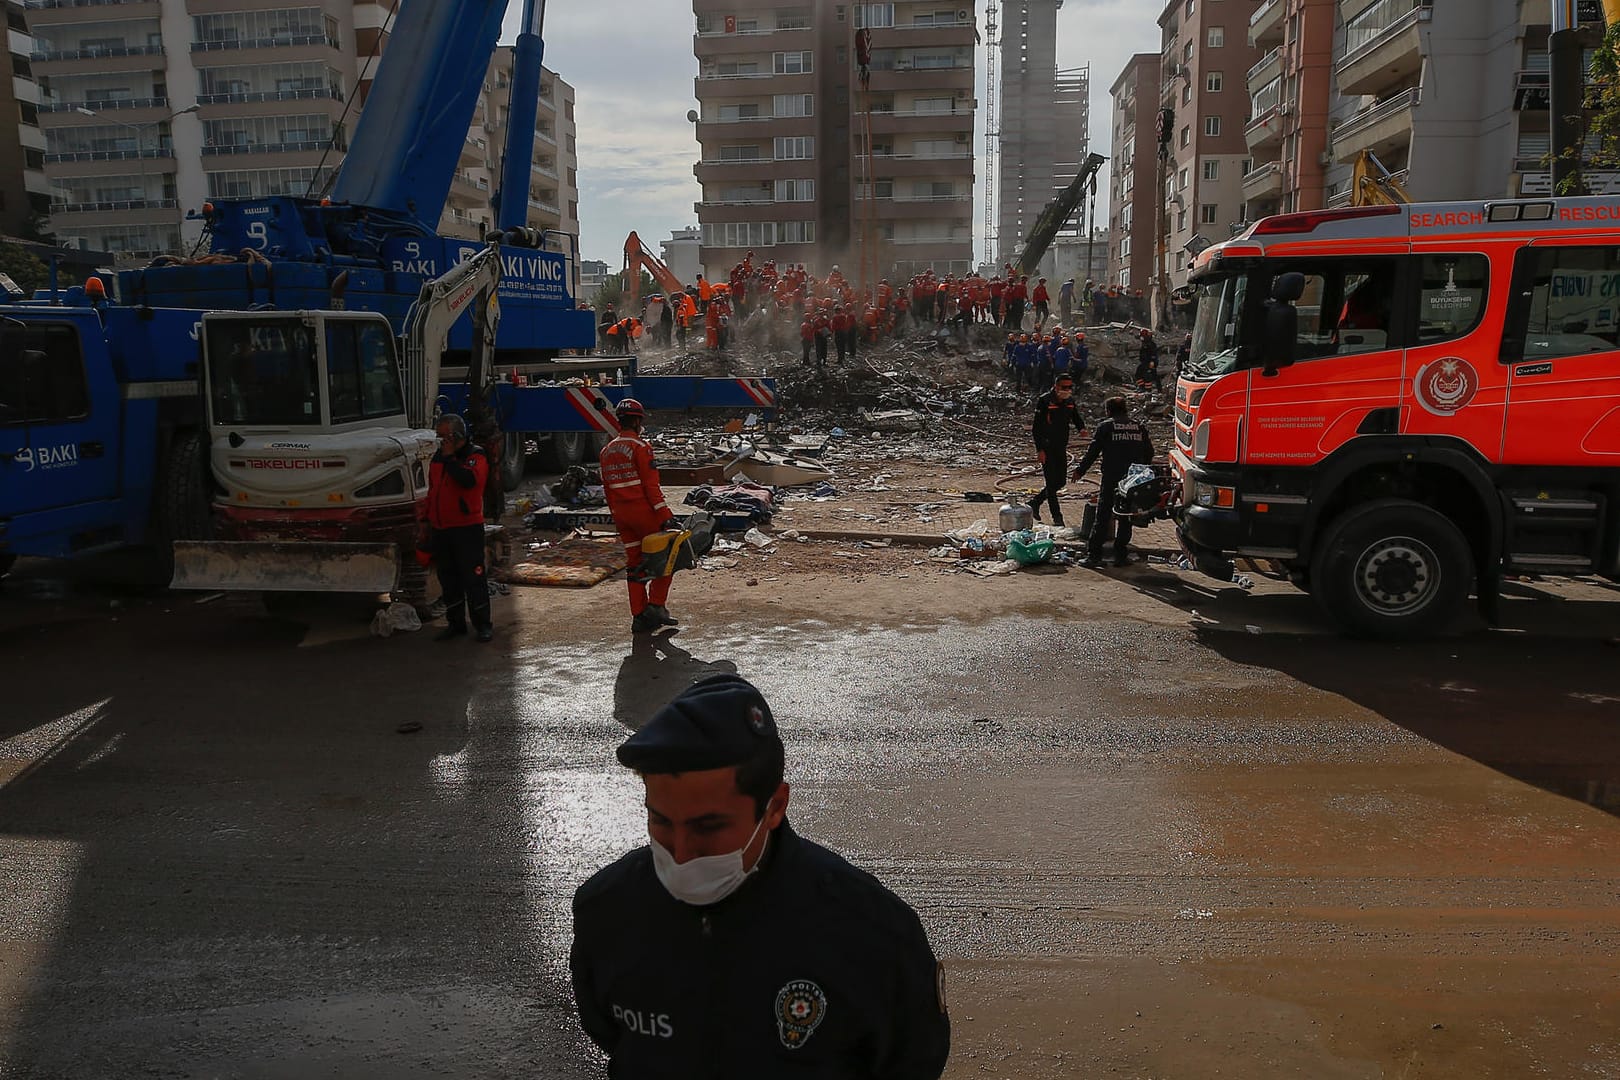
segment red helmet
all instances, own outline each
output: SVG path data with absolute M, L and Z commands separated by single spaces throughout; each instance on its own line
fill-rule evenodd
M 625 398 L 614 407 L 615 415 L 622 424 L 628 420 L 639 420 L 644 419 L 646 413 L 643 405 L 635 398 Z

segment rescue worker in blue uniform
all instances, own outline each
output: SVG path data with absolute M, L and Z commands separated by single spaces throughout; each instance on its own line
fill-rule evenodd
M 1116 519 L 1113 512 L 1119 484 L 1133 464 L 1152 462 L 1154 450 L 1145 426 L 1129 417 L 1127 401 L 1116 395 L 1105 402 L 1107 418 L 1098 424 L 1089 447 L 1073 473 L 1073 480 L 1078 481 L 1100 457 L 1102 465 L 1098 509 L 1089 539 L 1087 555 L 1081 565 L 1091 568 L 1100 567 L 1102 548 L 1107 539 L 1111 523 L 1117 527 L 1114 542 L 1114 566 L 1127 566 L 1130 561 L 1128 550 L 1132 529 L 1130 517 L 1121 516 Z
M 610 1077 L 736 1080 L 785 1077 L 933 1080 L 942 1074 L 950 1049 L 943 976 L 916 913 L 878 881 L 831 851 L 797 835 L 786 820 L 790 786 L 783 782 L 784 752 L 769 706 L 759 691 L 739 675 L 719 674 L 698 681 L 668 704 L 617 749 L 620 763 L 638 772 L 645 786 L 649 841 L 592 876 L 575 894 L 571 976 L 581 1023 L 589 1038 L 610 1057 Z

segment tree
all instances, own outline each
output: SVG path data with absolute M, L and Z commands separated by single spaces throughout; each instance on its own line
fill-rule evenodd
M 1607 28 L 1602 42 L 1594 52 L 1588 73 L 1584 107 L 1587 112 L 1585 145 L 1563 149 L 1561 156 L 1574 162 L 1577 169 L 1620 170 L 1620 22 Z M 1577 190 L 1573 180 L 1566 180 L 1558 195 L 1575 194 Z M 1553 155 L 1560 154 L 1560 147 L 1552 148 Z
M 18 245 L 0 243 L 0 272 L 10 277 L 29 297 L 37 290 L 48 285 L 49 273 L 47 266 L 39 259 Z

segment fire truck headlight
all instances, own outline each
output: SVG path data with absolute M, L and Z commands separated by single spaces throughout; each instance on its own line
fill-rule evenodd
M 1193 443 L 1193 454 L 1196 459 L 1203 460 L 1207 456 L 1210 442 L 1212 425 L 1211 421 L 1206 420 L 1198 424 L 1194 434 Z
M 1208 484 L 1197 481 L 1194 485 L 1194 501 L 1201 506 L 1228 509 L 1235 507 L 1235 488 Z

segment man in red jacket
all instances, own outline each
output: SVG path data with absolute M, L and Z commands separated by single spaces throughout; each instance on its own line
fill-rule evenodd
M 1033 302 L 1036 319 L 1035 329 L 1039 331 L 1043 330 L 1045 321 L 1049 318 L 1050 313 L 1049 309 L 1050 297 L 1046 285 L 1046 278 L 1040 278 L 1032 293 L 1030 298 Z
M 485 562 L 483 495 L 489 472 L 487 460 L 478 446 L 469 440 L 465 420 L 457 414 L 445 414 L 438 419 L 435 429 L 441 444 L 430 464 L 427 519 L 432 531 L 432 550 L 446 608 L 447 626 L 434 640 L 445 641 L 466 635 L 468 611 L 478 642 L 489 642 L 493 636 Z
M 602 451 L 599 458 L 606 501 L 625 548 L 629 576 L 628 585 L 633 633 L 650 633 L 662 627 L 679 623 L 665 607 L 672 580 L 670 576 L 657 577 L 650 583 L 636 580 L 635 572 L 641 561 L 644 537 L 674 527 L 676 523 L 662 493 L 650 446 L 641 435 L 646 409 L 634 398 L 623 399 L 614 410 L 621 432 Z

